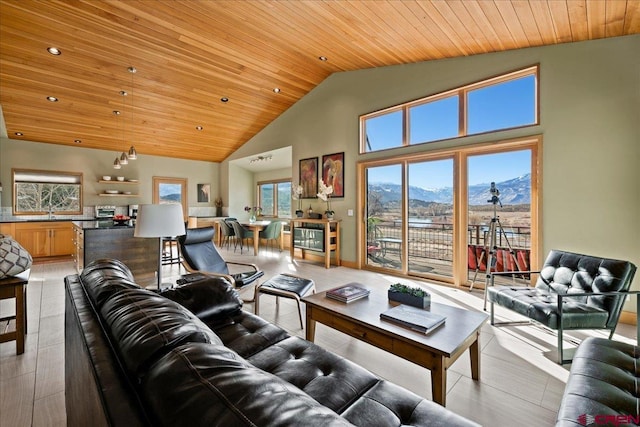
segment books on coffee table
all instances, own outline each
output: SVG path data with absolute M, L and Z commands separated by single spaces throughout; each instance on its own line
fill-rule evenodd
M 369 296 L 370 291 L 359 284 L 355 283 L 349 283 L 349 284 L 336 288 L 330 290 L 326 292 L 326 297 L 337 300 L 342 302 L 347 303 Z
M 446 317 L 423 309 L 405 305 L 399 305 L 379 314 L 382 319 L 404 326 L 408 327 L 419 332 L 427 334 L 445 323 Z

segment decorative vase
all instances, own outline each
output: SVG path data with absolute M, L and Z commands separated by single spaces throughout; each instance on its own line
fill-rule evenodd
M 395 292 L 388 290 L 388 298 L 389 300 L 398 302 L 402 304 L 408 305 L 424 309 L 428 309 L 430 306 L 430 295 L 422 296 L 424 297 L 415 296 L 411 294 L 402 292 Z
M 255 213 L 252 213 L 249 219 L 250 224 L 251 223 L 255 223 L 256 221 L 256 217 Z
M 222 207 L 220 207 L 216 206 L 216 217 L 222 217 Z
M 295 211 L 297 218 L 302 218 L 304 214 L 305 213 L 301 210 L 299 209 Z
M 333 219 L 334 215 L 334 213 L 330 211 L 326 211 L 325 214 L 327 219 Z

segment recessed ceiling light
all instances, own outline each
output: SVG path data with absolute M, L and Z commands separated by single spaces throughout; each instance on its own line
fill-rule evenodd
M 203 127 L 201 126 L 196 126 L 196 130 L 201 131 L 203 130 Z
M 321 61 L 328 61 L 328 58 L 324 56 L 320 56 L 317 58 Z
M 225 97 L 223 97 L 219 100 L 224 103 L 225 103 L 229 101 L 229 98 Z
M 74 139 L 74 143 L 80 144 L 82 141 L 80 139 L 76 139 L 75 141 Z
M 273 92 L 276 93 L 280 93 L 281 91 L 281 89 L 276 87 L 276 88 L 273 89 Z
M 23 133 L 21 132 L 15 132 L 15 136 L 23 136 Z
M 121 113 L 121 112 L 117 110 L 113 110 L 113 114 L 116 115 L 120 115 Z
M 62 52 L 59 49 L 55 47 L 48 47 L 47 50 L 50 54 L 55 55 L 61 55 Z
M 126 91 L 122 90 L 118 93 L 122 96 L 127 96 L 128 94 Z
M 59 101 L 58 98 L 51 96 L 47 96 L 47 98 L 46 99 L 51 102 L 57 102 Z

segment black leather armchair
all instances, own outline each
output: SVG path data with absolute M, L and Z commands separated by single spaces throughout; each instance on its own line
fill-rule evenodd
M 251 287 L 255 290 L 255 286 L 259 283 L 259 279 L 265 274 L 255 264 L 234 262 L 224 260 L 214 245 L 212 240 L 214 235 L 214 227 L 205 227 L 199 228 L 186 229 L 186 234 L 178 237 L 178 243 L 184 266 L 188 272 L 197 273 L 202 273 L 211 276 L 222 276 L 231 282 L 234 286 L 240 290 Z M 229 265 L 236 266 L 236 270 L 242 268 L 242 271 L 234 273 L 230 271 Z
M 562 364 L 572 361 L 563 359 L 563 330 L 602 329 L 610 330 L 609 340 L 613 337 L 625 299 L 629 295 L 639 293 L 629 290 L 637 267 L 631 262 L 578 254 L 564 251 L 553 250 L 549 254 L 540 272 L 491 272 L 491 282 L 488 293 L 491 309 L 491 325 L 513 324 L 513 322 L 494 322 L 494 304 L 508 308 L 530 319 L 558 332 L 558 363 Z M 500 275 L 511 275 L 524 273 L 539 274 L 535 287 L 494 286 L 494 277 Z

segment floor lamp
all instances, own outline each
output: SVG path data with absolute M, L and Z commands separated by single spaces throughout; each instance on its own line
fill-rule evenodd
M 160 290 L 162 281 L 161 277 L 162 265 L 163 237 L 178 236 L 185 234 L 185 227 L 182 206 L 178 204 L 149 204 L 145 205 L 140 205 L 138 210 L 134 233 L 134 237 L 149 238 L 159 238 L 159 253 L 157 274 L 158 286 L 158 290 Z

